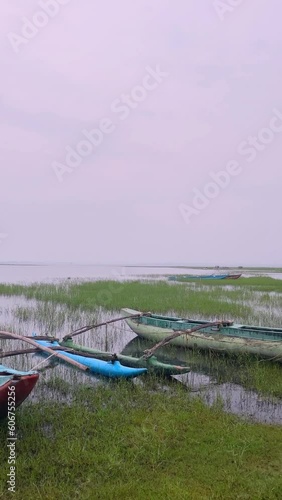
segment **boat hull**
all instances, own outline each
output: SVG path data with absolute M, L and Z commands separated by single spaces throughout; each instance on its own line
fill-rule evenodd
M 277 335 L 281 333 L 281 340 L 263 340 L 254 336 L 258 336 L 256 329 L 260 331 L 260 327 L 248 327 L 255 330 L 250 332 L 254 337 L 248 338 L 248 331 L 245 326 L 239 325 L 233 325 L 224 327 L 217 331 L 213 331 L 214 327 L 210 327 L 205 333 L 205 330 L 191 333 L 186 333 L 171 340 L 171 344 L 177 346 L 191 349 L 210 350 L 238 355 L 243 354 L 254 355 L 282 362 L 282 330 L 278 329 L 262 329 L 271 338 L 270 332 L 277 330 Z M 142 323 L 142 318 L 137 319 L 126 318 L 125 320 L 130 328 L 140 337 L 158 343 L 176 331 L 181 330 L 190 329 L 204 322 L 190 321 L 180 320 L 174 319 L 174 328 L 169 328 L 145 324 Z M 135 315 L 139 312 L 128 309 L 121 310 L 125 316 Z M 167 318 L 167 324 L 170 324 L 173 318 Z
M 223 274 L 217 275 L 213 274 L 215 275 L 173 275 L 168 277 L 169 282 L 170 281 L 180 281 L 201 280 L 220 280 L 228 278 L 228 274 Z
M 116 359 L 124 366 L 135 368 L 147 368 L 148 371 L 163 375 L 177 375 L 190 372 L 190 368 L 187 366 L 180 366 L 163 363 L 157 360 L 157 358 L 153 356 L 147 359 L 141 358 L 120 354 L 115 354 Z M 90 354 L 100 359 L 104 360 L 108 360 L 112 358 L 114 354 L 87 347 L 82 346 L 74 343 L 71 339 L 61 342 L 59 342 L 61 346 L 70 348 L 80 352 Z
M 212 275 L 172 275 L 168 277 L 169 282 L 170 281 L 181 281 L 179 282 L 194 280 L 212 280 L 235 279 L 239 279 L 241 276 L 241 274 L 214 274 Z
M 15 370 L 11 370 L 7 367 L 3 367 L 1 364 L 0 377 L 0 418 L 6 417 L 8 413 L 8 401 L 10 408 L 15 407 L 16 408 L 26 399 L 33 389 L 40 375 L 36 372 L 18 372 Z
M 98 359 L 91 357 L 86 357 L 82 355 L 78 355 L 70 353 L 66 351 L 60 350 L 61 354 L 68 358 L 78 362 L 85 366 L 93 373 L 102 376 L 110 378 L 133 378 L 143 374 L 147 372 L 147 368 L 134 368 L 126 366 L 122 366 L 119 361 L 106 361 Z M 51 348 L 60 346 L 59 342 L 38 341 L 38 344 Z

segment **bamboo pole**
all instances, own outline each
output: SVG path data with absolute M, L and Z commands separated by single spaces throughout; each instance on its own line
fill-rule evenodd
M 39 351 L 38 350 L 37 348 L 29 348 L 31 349 L 18 350 L 1 352 L 0 354 L 0 358 L 3 358 L 10 357 L 18 355 L 23 354 L 35 353 Z
M 49 348 L 53 351 L 63 351 L 68 353 L 85 357 L 95 359 L 100 359 L 108 361 L 114 361 L 118 360 L 116 354 L 108 353 L 100 353 L 104 355 L 101 358 L 99 351 L 97 351 L 97 356 L 96 353 L 91 353 L 85 352 L 71 348 L 62 346 L 54 346 Z M 15 356 L 23 354 L 36 353 L 40 352 L 40 348 L 34 348 L 20 350 L 10 351 L 6 351 L 0 352 L 0 359 L 2 358 Z
M 191 329 L 174 331 L 174 333 L 165 338 L 150 349 L 144 351 L 142 358 L 147 359 L 151 357 L 152 357 L 156 350 L 163 346 L 168 344 L 170 341 L 179 336 L 183 335 L 188 334 L 188 335 L 197 331 L 200 330 L 213 326 L 218 326 L 223 324 L 222 320 L 216 322 L 212 322 L 201 325 L 199 325 Z
M 10 337 L 14 339 L 23 341 L 28 343 L 32 345 L 42 351 L 51 354 L 55 353 L 54 354 L 55 356 L 72 365 L 80 369 L 80 370 L 87 371 L 89 370 L 89 368 L 82 364 L 65 356 L 59 352 L 57 352 L 52 349 L 45 346 L 43 346 L 39 344 L 31 338 L 29 338 L 16 334 L 8 332 L 2 331 L 0 331 L 0 336 L 10 335 Z
M 54 341 L 58 341 L 58 339 L 54 337 L 51 337 L 47 335 L 37 335 L 34 337 L 28 337 L 30 336 L 24 337 L 28 339 L 29 338 L 39 340 L 43 340 L 50 341 L 50 340 Z M 1 339 L 6 340 L 10 340 L 14 338 L 9 332 L 3 332 L 3 335 L 1 335 Z
M 136 315 L 133 315 L 125 316 L 113 319 L 106 322 L 100 323 L 99 324 L 82 327 L 70 333 L 63 337 L 63 341 L 65 341 L 80 334 L 84 333 L 92 329 L 95 329 L 99 327 L 105 326 L 112 323 L 123 320 L 131 318 L 132 319 L 137 319 L 142 316 L 150 316 L 150 312 L 146 313 L 140 313 Z
M 38 347 L 33 347 L 35 348 L 17 350 L 9 351 L 1 351 L 0 354 L 0 358 L 10 357 L 19 355 L 24 354 L 36 353 L 40 352 L 40 348 Z M 78 354 L 82 354 L 77 352 L 79 351 L 75 351 L 72 349 L 67 347 L 57 346 L 53 346 L 49 348 L 53 350 L 51 351 L 63 351 L 68 352 L 74 354 Z M 50 338 L 46 338 L 46 340 L 50 340 Z M 30 337 L 26 337 L 24 338 L 28 338 Z

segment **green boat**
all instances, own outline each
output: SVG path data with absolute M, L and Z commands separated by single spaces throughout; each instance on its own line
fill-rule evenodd
M 147 359 L 141 357 L 139 358 L 126 355 L 118 354 L 113 354 L 109 352 L 97 350 L 97 349 L 82 346 L 74 343 L 72 339 L 67 340 L 58 342 L 60 345 L 67 348 L 72 349 L 77 352 L 84 353 L 91 355 L 98 359 L 109 361 L 114 359 L 119 361 L 122 365 L 134 368 L 147 368 L 148 372 L 153 372 L 157 374 L 164 375 L 178 375 L 188 373 L 191 369 L 187 366 L 181 366 L 168 364 L 160 362 L 155 356 L 153 356 Z
M 171 340 L 172 345 L 195 349 L 210 350 L 232 354 L 249 354 L 264 358 L 282 362 L 282 328 L 277 328 L 241 325 L 228 321 L 216 326 L 211 322 L 211 326 L 191 333 L 185 331 L 202 325 L 206 325 L 210 321 L 202 321 L 177 317 L 169 317 L 160 315 L 144 313 L 143 316 L 140 311 L 124 308 L 121 313 L 125 316 L 131 316 L 141 315 L 137 318 L 127 318 L 125 320 L 129 327 L 139 336 L 156 343 L 161 341 L 176 331 L 183 331 L 183 335 L 177 337 Z

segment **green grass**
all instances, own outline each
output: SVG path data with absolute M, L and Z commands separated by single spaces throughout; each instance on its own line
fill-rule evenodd
M 222 412 L 220 403 L 210 409 L 198 400 L 191 400 L 184 388 L 157 394 L 153 389 L 152 383 L 144 387 L 125 382 L 107 386 L 99 387 L 94 391 L 87 387 L 75 390 L 75 401 L 72 406 L 56 403 L 28 406 L 23 406 L 17 414 L 17 491 L 12 497 L 16 499 L 56 499 L 82 498 L 87 499 L 219 499 L 280 499 L 282 484 L 282 439 L 281 428 L 247 423 Z M 5 422 L 1 422 L 0 431 L 1 482 L 3 498 L 8 498 L 5 485 L 7 452 L 5 444 L 7 430 Z
M 189 279 L 189 281 L 183 281 L 186 283 L 193 283 L 200 286 L 204 285 L 211 287 L 226 287 L 231 286 L 236 288 L 249 287 L 253 290 L 260 291 L 274 291 L 282 293 L 282 280 L 269 277 L 251 277 L 247 278 L 241 278 L 237 280 L 227 279 L 222 281 L 221 279 L 208 281 L 208 280 Z M 181 275 L 179 275 L 179 282 L 181 279 Z
M 214 274 L 215 273 L 221 273 L 223 274 L 226 270 L 226 272 L 234 274 L 235 273 L 247 273 L 248 271 L 253 272 L 277 273 L 282 273 L 282 268 L 280 267 L 252 267 L 250 266 L 246 267 L 240 266 L 242 267 L 225 267 L 223 266 L 215 269 L 214 267 L 185 266 L 172 266 L 175 268 L 179 268 L 184 269 L 182 268 L 195 269 L 201 269 L 202 271 L 207 270 L 212 270 Z
M 246 318 L 251 314 L 251 307 L 240 300 L 245 293 L 246 298 L 251 298 L 254 292 L 263 292 L 267 298 L 267 293 L 271 292 L 282 293 L 282 280 L 276 280 L 269 278 L 248 278 L 232 282 L 232 290 L 229 289 L 230 283 L 222 285 L 222 280 L 216 281 L 211 284 L 203 283 L 175 284 L 171 285 L 165 282 L 149 283 L 132 282 L 98 281 L 65 286 L 45 285 L 36 284 L 28 286 L 12 285 L 0 285 L 0 295 L 23 295 L 28 298 L 65 304 L 74 309 L 81 307 L 85 310 L 91 310 L 101 307 L 111 310 L 117 310 L 123 307 L 131 307 L 139 310 L 165 313 L 172 310 L 180 314 L 198 314 L 206 317 L 211 316 Z

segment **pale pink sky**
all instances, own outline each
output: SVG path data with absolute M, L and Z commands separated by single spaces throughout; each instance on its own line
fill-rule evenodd
M 281 265 L 281 236 L 282 132 L 277 131 L 252 163 L 238 153 L 238 145 L 271 125 L 275 109 L 282 114 L 282 62 L 281 0 L 244 0 L 236 7 L 225 12 L 221 21 L 212 0 L 134 0 L 100 2 L 71 0 L 57 7 L 53 19 L 46 14 L 46 24 L 32 37 L 18 44 L 18 53 L 11 42 L 12 33 L 22 36 L 26 17 L 30 22 L 49 0 L 13 0 L 0 6 L 1 59 L 0 132 L 1 161 L 0 261 L 60 260 L 101 263 L 156 263 L 234 265 Z M 108 117 L 116 127 L 90 155 L 84 158 L 79 166 L 59 182 L 52 167 L 55 161 L 65 164 L 66 146 L 74 148 L 83 137 L 82 130 L 97 128 L 101 119 Z M 210 172 L 223 171 L 230 160 L 238 161 L 240 172 L 199 214 L 185 220 L 179 209 L 182 205 L 194 207 L 195 189 L 202 192 L 211 180 Z M 167 75 L 122 121 L 110 106 L 141 83 L 149 68 L 155 69 L 158 65 Z

